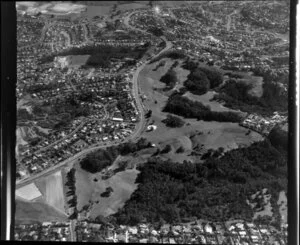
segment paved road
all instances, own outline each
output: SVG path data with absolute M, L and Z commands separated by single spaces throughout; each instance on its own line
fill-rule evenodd
M 40 178 L 51 174 L 63 168 L 69 163 L 77 160 L 82 157 L 91 152 L 99 149 L 108 147 L 110 146 L 119 144 L 119 142 L 114 142 L 112 143 L 107 143 L 105 146 L 104 144 L 96 146 L 93 146 L 84 150 L 65 160 L 56 165 L 53 166 L 41 172 L 27 178 L 20 180 L 16 182 L 16 188 L 19 188 L 32 182 Z
M 99 149 L 108 147 L 114 145 L 120 144 L 120 142 L 113 142 L 109 143 L 95 146 L 91 146 L 91 147 L 84 150 L 65 160 L 60 163 L 45 170 L 35 175 L 21 180 L 16 182 L 16 188 L 19 188 L 23 186 L 32 182 L 37 179 L 51 174 L 61 169 L 66 165 L 83 157 L 87 154 L 91 152 Z M 137 106 L 139 111 L 140 119 L 139 123 L 137 125 L 133 134 L 123 141 L 124 142 L 131 140 L 133 140 L 139 136 L 146 125 L 146 121 L 144 117 L 144 112 L 142 104 L 140 98 L 139 94 L 138 79 L 140 71 L 142 71 L 148 62 L 144 62 L 141 66 L 138 67 L 133 76 L 133 95 L 136 101 Z M 166 47 L 157 54 L 152 58 L 155 58 L 172 47 L 172 42 L 167 41 L 165 37 L 161 37 L 166 43 Z

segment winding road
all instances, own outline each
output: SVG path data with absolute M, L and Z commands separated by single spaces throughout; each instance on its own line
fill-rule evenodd
M 63 168 L 68 164 L 72 162 L 77 161 L 84 156 L 89 153 L 96 150 L 114 145 L 120 144 L 120 142 L 110 142 L 112 143 L 107 143 L 99 145 L 99 144 L 90 147 L 61 162 L 60 163 L 32 176 L 20 180 L 16 182 L 16 189 L 26 185 L 40 178 L 51 174 Z M 133 76 L 132 83 L 133 81 L 133 95 L 136 101 L 139 113 L 140 118 L 139 122 L 136 127 L 134 132 L 125 140 L 122 142 L 126 142 L 138 138 L 142 131 L 146 125 L 146 121 L 144 117 L 144 112 L 141 100 L 140 101 L 138 82 L 139 73 L 141 72 L 148 63 L 149 62 L 144 62 L 137 68 Z M 172 42 L 167 41 L 165 37 L 161 37 L 166 43 L 166 47 L 153 57 L 151 58 L 156 58 L 164 52 L 172 48 Z M 130 26 L 128 21 L 127 23 L 128 27 L 133 29 L 140 30 L 134 27 Z M 134 12 L 129 15 L 129 19 L 130 17 Z

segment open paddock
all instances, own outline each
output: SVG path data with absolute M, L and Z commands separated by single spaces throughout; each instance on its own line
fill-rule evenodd
M 52 207 L 44 203 L 40 202 L 28 202 L 20 200 L 17 199 L 15 203 L 16 203 L 16 207 L 15 218 L 16 223 L 25 223 L 40 222 L 44 222 L 45 220 L 50 221 L 67 221 L 67 216 L 61 212 L 58 211 Z
M 76 181 L 76 193 L 78 198 L 78 202 L 77 206 L 78 210 L 81 210 L 83 206 L 89 204 L 91 200 L 93 206 L 89 215 L 90 218 L 94 218 L 100 215 L 107 216 L 114 213 L 123 206 L 125 202 L 129 199 L 131 195 L 137 187 L 137 184 L 135 184 L 135 180 L 139 171 L 135 169 L 128 169 L 124 171 L 118 173 L 108 179 L 104 180 L 102 178 L 102 173 L 91 174 L 80 168 L 79 164 L 75 165 L 76 171 L 75 175 Z M 100 195 L 104 192 L 107 187 L 112 187 L 113 191 L 109 197 L 101 197 Z M 93 181 L 96 177 L 97 181 Z
M 43 195 L 44 199 L 45 202 L 56 209 L 60 210 L 61 212 L 65 212 L 65 203 L 62 178 L 61 171 L 59 171 L 42 179 L 37 180 L 36 183 L 37 187 L 39 188 Z

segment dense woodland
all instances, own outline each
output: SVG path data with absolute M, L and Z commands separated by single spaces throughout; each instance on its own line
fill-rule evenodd
M 201 66 L 197 63 L 188 59 L 183 63 L 183 68 L 189 70 L 190 74 L 188 75 L 187 79 L 184 83 L 184 85 L 190 92 L 198 95 L 205 94 L 209 89 L 213 89 L 219 86 L 223 81 L 223 76 L 222 74 L 217 68 L 213 67 L 209 67 Z
M 195 218 L 201 218 L 213 221 L 226 221 L 232 218 L 251 220 L 253 216 L 253 211 L 250 206 L 246 203 L 246 199 L 256 192 L 264 188 L 268 188 L 269 193 L 272 195 L 271 202 L 275 207 L 278 199 L 278 192 L 287 188 L 287 164 L 285 156 L 286 150 L 280 152 L 274 148 L 268 140 L 256 143 L 247 148 L 242 148 L 230 151 L 220 158 L 210 158 L 202 164 L 182 163 L 184 164 L 161 160 L 158 158 L 151 158 L 147 163 L 140 167 L 140 173 L 137 178 L 138 188 L 120 211 L 114 215 L 114 220 L 121 224 L 125 224 L 134 225 L 140 222 L 149 222 L 162 224 L 166 222 L 173 223 L 191 220 Z M 278 208 L 274 207 L 276 221 L 272 224 L 278 226 L 280 218 L 278 214 Z
M 253 96 L 248 93 L 251 88 L 251 86 L 241 82 L 237 82 L 233 79 L 231 79 L 220 89 L 219 94 L 214 96 L 214 99 L 218 100 L 225 101 L 225 106 L 229 108 L 238 109 L 245 112 L 252 113 L 257 113 L 268 116 L 273 114 L 275 110 L 276 111 L 286 111 L 288 107 L 288 102 L 287 93 L 283 92 L 282 88 L 281 88 L 275 83 L 265 81 L 263 87 L 263 94 L 260 98 Z
M 214 99 L 224 101 L 226 107 L 239 110 L 250 113 L 254 112 L 263 115 L 269 116 L 275 111 L 286 111 L 288 106 L 287 92 L 283 91 L 283 88 L 278 85 L 277 83 L 288 84 L 288 76 L 284 75 L 280 76 L 275 76 L 272 72 L 268 72 L 258 69 L 259 68 L 253 70 L 255 76 L 262 76 L 264 81 L 263 88 L 263 94 L 260 98 L 250 95 L 248 91 L 252 89 L 252 86 L 240 81 L 235 80 L 237 79 L 244 78 L 244 75 L 240 75 L 237 73 L 230 73 L 230 78 L 224 86 L 218 87 L 222 84 L 223 76 L 220 71 L 213 67 L 202 67 L 199 63 L 189 59 L 186 59 L 182 67 L 190 71 L 188 78 L 184 83 L 185 87 L 191 92 L 195 94 L 204 94 L 210 89 L 215 89 L 219 94 L 214 96 Z
M 219 112 L 211 111 L 209 107 L 204 105 L 200 102 L 191 100 L 183 96 L 179 93 L 175 92 L 170 96 L 164 109 L 164 112 L 167 112 L 179 115 L 188 118 L 196 118 L 199 120 L 209 121 L 232 122 L 240 122 L 242 118 L 240 115 L 234 112 Z

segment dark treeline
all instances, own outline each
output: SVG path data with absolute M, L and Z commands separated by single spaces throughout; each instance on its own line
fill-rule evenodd
M 66 175 L 67 180 L 66 183 L 65 183 L 68 188 L 67 194 L 66 192 L 67 197 L 72 196 L 72 198 L 68 200 L 69 207 L 73 207 L 74 208 L 74 212 L 69 217 L 69 219 L 76 219 L 78 215 L 77 204 L 77 199 L 75 181 L 75 173 L 76 171 L 73 167 Z
M 121 59 L 125 58 L 140 59 L 147 50 L 147 47 L 143 46 L 133 48 L 129 47 L 117 47 L 106 45 L 93 45 L 95 46 L 78 47 L 74 47 L 49 56 L 45 56 L 40 59 L 40 63 L 53 62 L 55 57 L 57 56 L 80 55 L 91 55 L 87 61 L 86 66 L 98 66 L 109 67 L 111 58 Z
M 282 190 L 286 190 L 287 185 L 287 172 L 286 159 L 267 141 L 262 141 L 254 144 L 247 148 L 242 148 L 230 151 L 220 158 L 210 158 L 202 164 L 184 163 L 176 163 L 168 161 L 164 161 L 157 158 L 152 158 L 144 165 L 139 167 L 140 173 L 137 178 L 138 188 L 124 206 L 114 217 L 115 221 L 121 224 L 135 225 L 141 222 L 148 222 L 160 224 L 167 223 L 185 222 L 195 218 L 207 219 L 213 221 L 226 221 L 232 218 L 237 219 L 252 220 L 253 215 L 253 211 L 246 201 L 251 195 L 266 187 L 272 196 L 271 201 L 275 206 L 278 199 L 278 192 Z M 273 223 L 277 225 L 280 224 L 280 218 Z
M 140 140 L 135 143 L 136 142 L 128 142 L 120 144 L 116 146 L 112 146 L 108 147 L 105 149 L 100 149 L 94 152 L 88 154 L 85 158 L 81 160 L 80 164 L 81 168 L 91 173 L 95 173 L 101 171 L 112 164 L 119 154 L 123 155 L 127 155 L 127 154 L 136 152 L 145 148 L 151 147 L 151 143 L 146 140 L 145 138 L 141 138 Z
M 240 122 L 242 117 L 238 114 L 233 112 L 219 112 L 211 111 L 210 108 L 197 101 L 193 101 L 183 96 L 179 93 L 173 93 L 169 98 L 165 107 L 163 111 L 179 115 L 188 118 L 196 118 L 199 120 L 211 121 L 230 122 Z
M 220 93 L 213 98 L 219 100 L 225 101 L 225 106 L 230 108 L 237 109 L 250 113 L 255 112 L 264 115 L 271 115 L 275 111 L 286 111 L 288 106 L 287 94 L 283 92 L 281 88 L 275 83 L 265 81 L 263 87 L 263 94 L 260 98 L 253 96 L 248 93 L 252 87 L 243 83 L 232 80 L 227 81 L 225 85 L 220 89 Z
M 200 66 L 196 63 L 195 62 L 190 60 L 186 60 L 183 65 L 183 69 L 184 68 L 190 71 L 190 73 L 187 78 L 187 79 L 184 83 L 185 87 L 191 92 L 199 95 L 204 94 L 210 89 L 212 89 L 220 85 L 223 81 L 223 75 L 216 68 L 212 67 L 206 67 Z

